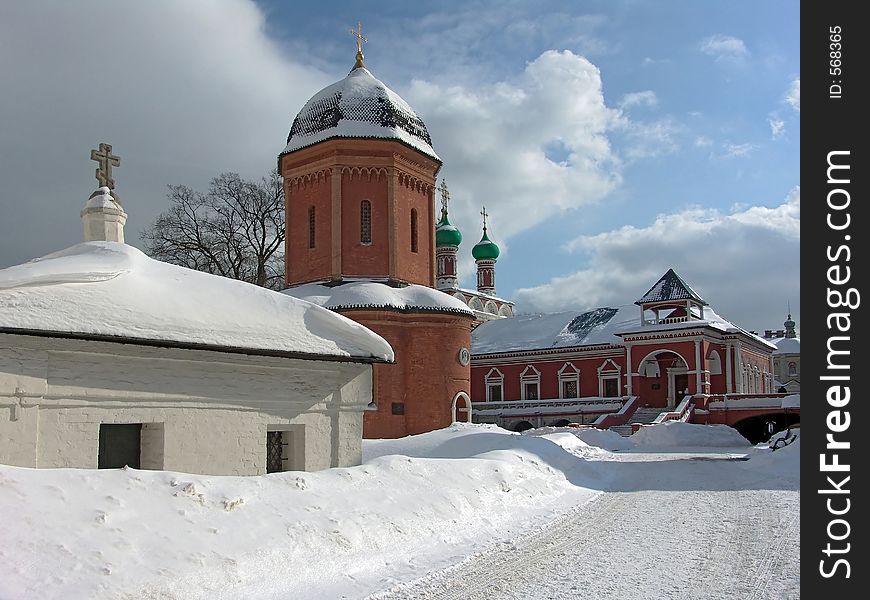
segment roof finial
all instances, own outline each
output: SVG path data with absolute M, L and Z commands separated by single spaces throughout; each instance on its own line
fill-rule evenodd
M 448 211 L 448 206 L 450 197 L 446 182 L 446 179 L 442 179 L 442 182 L 440 187 L 441 201 L 442 219 L 446 218 Z
M 482 215 L 483 219 L 483 229 L 484 233 L 486 233 L 487 227 L 487 222 L 486 220 L 489 215 L 486 211 L 485 206 L 483 206 L 481 211 L 480 214 Z
M 362 67 L 365 67 L 363 60 L 364 60 L 364 56 L 362 52 L 362 44 L 368 41 L 361 33 L 361 21 L 358 20 L 357 30 L 350 28 L 350 33 L 356 37 L 357 46 L 356 61 L 354 69 Z

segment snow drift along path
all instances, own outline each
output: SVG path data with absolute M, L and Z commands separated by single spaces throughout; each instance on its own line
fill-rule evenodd
M 387 592 L 371 596 L 372 600 L 429 600 L 572 599 L 623 600 L 627 598 L 665 598 L 669 600 L 791 599 L 800 597 L 798 443 L 773 455 L 759 456 L 745 462 L 734 462 L 730 453 L 697 455 L 627 453 L 609 458 L 616 473 L 614 489 L 537 530 L 472 557 L 462 563 L 409 584 L 400 585 Z M 695 441 L 691 431 L 684 441 L 675 438 L 676 445 Z

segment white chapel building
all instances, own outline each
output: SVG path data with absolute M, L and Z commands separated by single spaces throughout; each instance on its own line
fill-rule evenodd
M 0 463 L 28 467 L 118 468 L 123 466 L 220 475 L 253 475 L 285 470 L 312 470 L 360 464 L 363 415 L 372 402 L 372 364 L 394 361 L 393 351 L 384 339 L 358 323 L 314 304 L 260 287 L 156 261 L 123 242 L 124 210 L 106 186 L 93 193 L 81 213 L 86 242 L 0 272 Z

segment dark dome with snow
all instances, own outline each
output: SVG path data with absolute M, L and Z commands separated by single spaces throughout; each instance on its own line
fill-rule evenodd
M 424 123 L 407 102 L 376 78 L 364 66 L 357 66 L 343 79 L 325 88 L 310 98 L 294 120 L 282 155 L 331 138 L 377 138 L 394 139 L 402 142 L 440 162 L 439 158 L 432 147 L 431 139 Z

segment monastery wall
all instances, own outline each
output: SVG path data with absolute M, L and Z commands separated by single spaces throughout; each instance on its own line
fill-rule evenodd
M 327 361 L 314 361 L 40 337 L 0 334 L 0 463 L 29 467 L 96 468 L 98 464 L 100 424 L 141 423 L 141 468 L 174 470 L 201 474 L 252 475 L 266 472 L 266 438 L 268 430 L 283 430 L 290 441 L 285 470 L 316 470 L 336 466 L 349 466 L 361 463 L 362 415 L 372 396 L 371 366 L 362 364 Z

